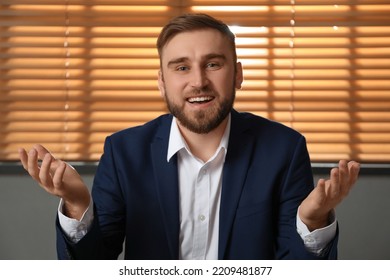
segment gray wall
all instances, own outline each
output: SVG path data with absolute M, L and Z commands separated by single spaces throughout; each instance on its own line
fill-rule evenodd
M 55 242 L 55 232 L 54 225 L 58 199 L 47 194 L 23 172 L 4 172 L 4 167 L 0 175 L 0 221 L 1 225 L 0 236 L 0 259 L 19 260 L 45 260 L 56 259 Z M 344 202 L 336 211 L 340 226 L 339 259 L 390 259 L 390 175 L 383 172 L 374 175 L 362 173 L 356 186 Z M 82 172 L 87 185 L 91 186 L 93 178 L 93 171 Z M 316 179 L 323 176 L 322 171 L 314 174 Z
M 339 259 L 358 260 L 390 260 L 390 244 L 389 240 L 390 234 L 390 171 L 387 175 L 374 175 L 362 174 L 354 188 L 349 195 L 336 210 L 337 219 L 339 220 L 340 231 L 339 248 Z M 316 174 L 314 178 L 320 178 Z

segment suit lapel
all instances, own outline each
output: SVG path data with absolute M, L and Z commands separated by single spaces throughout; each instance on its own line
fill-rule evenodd
M 167 160 L 167 153 L 170 127 L 172 118 L 165 118 L 157 133 L 155 140 L 151 145 L 151 153 L 158 197 L 159 199 L 164 225 L 172 259 L 178 259 L 179 249 L 179 232 L 180 228 L 179 221 L 179 208 L 178 185 L 178 178 L 177 159 L 175 155 L 168 163 Z
M 223 259 L 225 254 L 237 208 L 239 200 L 251 159 L 251 156 L 253 148 L 253 139 L 251 135 L 244 132 L 250 127 L 247 127 L 245 122 L 240 122 L 241 116 L 233 110 L 232 115 L 231 129 L 230 133 L 229 144 L 223 171 L 221 200 L 220 211 L 219 238 L 218 258 Z

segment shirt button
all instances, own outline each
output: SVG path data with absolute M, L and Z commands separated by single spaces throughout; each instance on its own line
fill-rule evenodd
M 203 221 L 207 218 L 203 215 L 199 215 L 199 220 L 201 221 Z
M 315 242 L 314 241 L 314 239 L 309 237 L 305 239 L 305 243 L 308 244 Z

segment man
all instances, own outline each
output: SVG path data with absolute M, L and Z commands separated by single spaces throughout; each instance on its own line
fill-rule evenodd
M 44 147 L 37 145 L 28 153 L 20 148 L 20 157 L 25 169 L 48 192 L 61 198 L 57 223 L 57 249 L 59 258 L 92 259 L 116 259 L 121 252 L 125 240 L 125 258 L 130 259 L 334 259 L 337 255 L 337 223 L 332 211 L 345 197 L 357 179 L 360 164 L 341 160 L 338 168 L 332 169 L 329 180 L 320 179 L 314 189 L 309 156 L 304 137 L 295 131 L 282 125 L 248 113 L 239 113 L 233 109 L 235 90 L 240 88 L 243 81 L 242 65 L 237 61 L 233 34 L 225 24 L 205 14 L 189 14 L 175 18 L 164 27 L 157 42 L 160 59 L 158 78 L 159 89 L 171 114 L 164 115 L 142 126 L 124 130 L 107 137 L 92 189 L 92 196 L 76 171 L 60 160 L 54 158 Z M 38 158 L 42 159 L 41 166 L 37 162 Z

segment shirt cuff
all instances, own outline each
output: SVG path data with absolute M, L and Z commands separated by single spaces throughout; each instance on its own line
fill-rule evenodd
M 84 237 L 87 233 L 92 223 L 94 218 L 93 209 L 93 202 L 91 197 L 89 206 L 83 214 L 80 220 L 75 219 L 67 217 L 63 213 L 63 207 L 64 203 L 62 199 L 61 200 L 58 208 L 58 212 L 59 222 L 66 236 L 74 243 L 76 243 Z
M 317 255 L 320 255 L 326 247 L 331 240 L 335 237 L 337 229 L 337 221 L 333 210 L 330 215 L 329 221 L 329 225 L 323 228 L 317 229 L 311 232 L 309 230 L 305 224 L 301 220 L 297 212 L 296 224 L 297 232 L 301 237 L 307 250 Z

